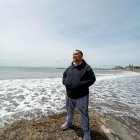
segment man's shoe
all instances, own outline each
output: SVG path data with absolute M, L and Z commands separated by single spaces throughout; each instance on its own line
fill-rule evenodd
M 90 132 L 90 128 L 89 130 L 85 131 L 87 130 L 84 130 L 84 139 L 82 140 L 91 140 Z
M 91 140 L 91 136 L 89 135 L 85 135 L 83 140 Z
M 61 126 L 61 129 L 65 130 L 66 129 L 72 126 L 74 124 L 66 122 Z

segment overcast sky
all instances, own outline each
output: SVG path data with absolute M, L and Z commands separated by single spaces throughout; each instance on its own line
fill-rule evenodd
M 115 66 L 125 66 L 129 64 L 140 65 L 140 0 L 0 0 L 0 66 L 32 66 L 45 67 L 49 66 L 58 67 L 67 67 L 71 63 L 72 59 L 72 54 L 75 49 L 79 49 L 83 51 L 84 55 L 84 59 L 93 67 L 107 68 L 111 68 Z

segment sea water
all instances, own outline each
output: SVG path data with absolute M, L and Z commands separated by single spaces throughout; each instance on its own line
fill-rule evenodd
M 0 127 L 6 126 L 17 120 L 26 119 L 39 118 L 43 116 L 47 116 L 51 114 L 65 112 L 65 95 L 66 93 L 64 85 L 62 85 L 62 76 L 65 69 L 47 68 L 35 68 L 29 67 L 31 68 L 19 67 L 0 67 Z M 93 110 L 104 115 L 109 115 L 114 117 L 120 120 L 128 127 L 130 127 L 137 131 L 140 131 L 140 73 L 126 71 L 112 70 L 94 70 L 97 79 L 94 85 L 91 86 L 90 89 L 89 110 Z

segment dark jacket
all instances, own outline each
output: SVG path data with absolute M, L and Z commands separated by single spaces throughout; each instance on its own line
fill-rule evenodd
M 65 85 L 67 94 L 70 98 L 75 99 L 80 98 L 89 94 L 89 86 L 91 86 L 96 80 L 95 75 L 90 66 L 83 60 L 81 65 L 76 66 L 72 63 L 65 71 L 63 74 L 63 84 Z

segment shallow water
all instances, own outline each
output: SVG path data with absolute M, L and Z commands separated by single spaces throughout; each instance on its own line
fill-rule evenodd
M 129 127 L 131 127 L 137 131 L 139 131 L 140 129 L 140 75 L 135 73 L 124 72 L 120 74 L 121 75 L 111 77 L 106 79 L 101 78 L 100 80 L 98 79 L 94 86 L 93 86 L 90 88 L 92 96 L 91 94 L 91 98 L 90 103 L 91 109 L 93 106 L 94 110 L 95 110 L 103 114 L 111 115 L 112 116 L 120 120 Z
M 53 70 L 41 69 L 33 70 L 29 69 L 17 71 L 12 70 L 12 72 L 8 69 L 7 71 L 8 75 L 0 76 L 0 120 L 0 127 L 3 127 L 16 120 L 23 119 L 29 119 L 37 117 L 41 117 L 44 115 L 48 115 L 54 113 L 59 113 L 65 111 L 65 87 L 61 84 L 62 78 L 62 74 L 64 70 L 63 69 Z M 121 119 L 122 122 L 128 126 L 130 126 L 137 131 L 139 130 L 140 116 L 140 73 L 121 71 L 111 71 L 107 70 L 105 71 L 95 71 L 97 79 L 96 83 L 90 87 L 90 98 L 89 109 L 94 110 L 98 112 L 103 114 L 107 114 L 117 118 L 117 119 Z M 5 72 L 3 69 L 0 72 L 2 75 L 2 71 Z M 47 78 L 51 76 L 53 78 Z

